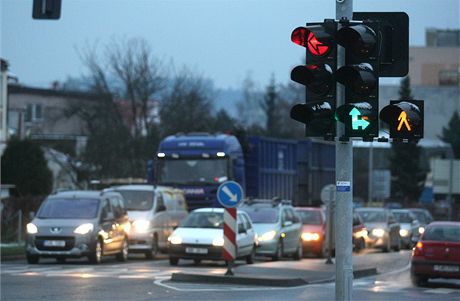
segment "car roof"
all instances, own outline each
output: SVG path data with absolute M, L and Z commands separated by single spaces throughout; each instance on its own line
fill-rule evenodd
M 198 208 L 200 209 L 196 209 L 191 212 L 213 212 L 222 213 L 224 212 L 224 208 Z
M 319 207 L 295 207 L 293 208 L 297 211 L 324 211 L 324 209 Z
M 460 222 L 448 221 L 434 221 L 436 222 L 431 222 L 427 227 L 444 226 L 455 226 L 460 227 Z
M 405 213 L 410 212 L 412 211 L 408 209 L 391 209 L 392 212 L 397 212 L 395 213 L 401 212 L 399 213 L 407 212 Z
M 178 190 L 178 189 L 168 186 L 162 186 L 158 185 L 156 186 L 152 185 L 138 184 L 130 184 L 128 185 L 111 186 L 111 187 L 105 189 L 105 191 L 116 190 L 125 190 L 146 191 L 154 191 L 154 189 L 156 189 L 162 191 L 167 191 Z
M 390 209 L 386 208 L 372 207 L 362 207 L 360 208 L 355 208 L 354 210 L 358 212 L 361 211 L 386 211 Z
M 58 197 L 61 198 L 80 198 L 84 197 L 89 198 L 100 198 L 102 194 L 101 191 L 97 191 L 95 190 L 91 191 L 79 190 L 73 190 L 69 191 L 63 191 L 52 194 L 47 197 L 52 198 Z

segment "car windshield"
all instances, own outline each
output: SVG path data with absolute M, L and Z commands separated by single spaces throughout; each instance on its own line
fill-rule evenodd
M 317 225 L 321 225 L 321 213 L 318 211 L 309 210 L 307 211 L 299 211 L 301 210 L 297 211 L 301 219 L 303 224 Z
M 223 228 L 224 221 L 223 220 L 223 213 L 213 212 L 191 212 L 185 219 L 181 224 L 180 227 L 191 228 L 209 228 L 218 229 Z
M 124 198 L 124 202 L 126 210 L 136 210 L 143 211 L 152 209 L 154 195 L 153 191 L 149 191 L 127 190 L 117 190 Z
M 274 223 L 278 222 L 279 216 L 279 212 L 277 208 L 267 207 L 245 207 L 241 209 L 248 213 L 253 223 Z
M 191 160 L 160 160 L 160 177 L 159 179 L 160 183 L 187 184 L 191 185 L 195 184 L 210 183 L 219 183 L 227 180 L 228 161 L 225 159 L 195 159 Z
M 362 218 L 364 223 L 373 223 L 384 222 L 386 221 L 386 217 L 384 212 L 382 211 L 368 210 L 370 211 L 359 211 L 359 214 Z
M 410 214 L 411 213 L 405 212 L 393 212 L 393 214 L 398 222 L 401 223 L 411 223 L 413 219 Z
M 97 217 L 99 206 L 99 199 L 81 198 L 61 198 L 54 198 L 52 199 L 47 199 L 39 211 L 37 217 L 45 219 L 47 218 L 70 219 L 92 219 Z
M 460 227 L 452 226 L 431 226 L 433 227 L 428 227 L 424 233 L 423 236 L 422 240 L 425 241 L 443 241 L 456 242 L 460 242 Z
M 423 224 L 429 224 L 431 221 L 427 215 L 426 216 L 425 212 L 419 210 L 415 210 L 411 212 L 416 216 L 416 217 L 419 222 Z

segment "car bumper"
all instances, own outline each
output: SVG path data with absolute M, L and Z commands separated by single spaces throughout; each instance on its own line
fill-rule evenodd
M 460 279 L 460 262 L 446 262 L 419 260 L 415 260 L 413 259 L 411 263 L 411 274 L 418 276 L 429 278 L 451 278 Z
M 303 252 L 306 253 L 311 252 L 315 253 L 319 253 L 322 250 L 323 242 L 324 241 L 321 240 L 317 241 L 302 241 Z
M 175 245 L 169 244 L 169 258 L 190 259 L 217 260 L 224 260 L 223 255 L 223 247 L 219 247 L 210 245 L 190 244 L 185 244 Z M 203 251 L 201 250 L 206 250 L 206 253 L 198 253 L 198 250 Z
M 388 238 L 384 236 L 384 237 L 377 238 L 379 237 L 370 237 L 370 235 L 366 241 L 366 247 L 373 248 L 383 248 L 387 246 L 387 240 Z
M 76 258 L 90 255 L 95 246 L 96 238 L 89 235 L 76 235 L 72 236 L 29 236 L 26 240 L 26 254 L 44 257 L 72 257 Z M 45 241 L 63 241 L 65 245 L 59 246 L 47 246 Z
M 153 241 L 153 233 L 130 233 L 129 238 L 129 251 L 134 253 L 135 252 L 144 252 L 148 251 L 152 249 Z
M 258 246 L 256 250 L 256 255 L 268 256 L 272 256 L 276 254 L 276 252 L 278 244 L 278 240 L 273 240 L 269 241 L 265 241 L 259 242 Z

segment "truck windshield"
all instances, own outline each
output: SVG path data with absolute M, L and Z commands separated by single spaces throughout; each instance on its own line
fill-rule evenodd
M 68 199 L 65 198 L 61 199 L 54 198 L 46 200 L 39 212 L 37 217 L 45 219 L 49 218 L 66 219 L 92 219 L 97 217 L 99 206 L 99 199 L 80 199 L 76 198 Z
M 160 166 L 160 174 L 159 179 L 160 183 L 185 184 L 193 185 L 207 183 L 220 183 L 226 181 L 228 176 L 228 161 L 225 159 L 195 159 L 191 160 L 162 160 Z

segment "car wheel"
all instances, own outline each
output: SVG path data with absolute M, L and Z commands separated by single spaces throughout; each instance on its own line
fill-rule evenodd
M 282 240 L 278 241 L 277 247 L 275 253 L 272 257 L 273 260 L 276 261 L 282 258 L 283 254 L 283 246 L 281 241 Z
M 27 263 L 30 264 L 38 264 L 39 260 L 39 256 L 37 255 L 32 255 L 28 254 L 26 255 Z
M 303 257 L 303 251 L 302 240 L 299 240 L 299 242 L 296 250 L 294 254 L 293 255 L 293 259 L 296 260 L 301 260 Z
M 152 249 L 145 253 L 146 258 L 149 259 L 154 259 L 158 254 L 159 249 L 158 244 L 158 240 L 157 236 L 155 236 L 152 243 Z
M 358 242 L 357 247 L 356 253 L 357 251 L 358 253 L 365 249 L 365 242 L 364 238 L 361 237 Z
M 66 262 L 66 258 L 64 257 L 57 257 L 56 260 L 59 264 L 64 264 Z
M 128 251 L 129 253 L 128 247 L 129 249 L 128 239 L 126 238 L 124 238 L 122 248 L 122 250 L 116 255 L 116 259 L 121 262 L 123 262 L 127 261 L 128 257 Z
M 399 235 L 396 237 L 397 242 L 395 246 L 394 245 L 394 250 L 396 251 L 400 251 L 402 242 L 401 243 L 401 239 Z
M 101 263 L 103 251 L 103 248 L 102 243 L 100 239 L 97 239 L 94 249 L 92 253 L 89 257 L 89 259 L 90 263 L 94 264 L 98 264 Z
M 390 252 L 391 248 L 391 238 L 390 235 L 386 241 L 386 243 L 382 250 L 384 251 L 382 252 Z
M 177 266 L 179 261 L 179 258 L 174 258 L 170 257 L 169 260 L 170 265 L 173 266 Z
M 246 259 L 246 263 L 249 264 L 253 264 L 254 262 L 255 255 L 256 251 L 256 247 L 254 245 L 253 247 L 250 254 L 248 255 L 247 255 Z
M 417 275 L 411 274 L 411 281 L 413 284 L 413 285 L 421 287 L 426 286 L 428 281 L 428 278 L 419 276 Z

